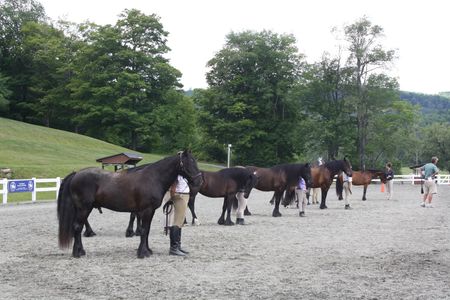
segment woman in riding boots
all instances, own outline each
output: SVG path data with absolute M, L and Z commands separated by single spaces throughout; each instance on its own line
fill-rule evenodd
M 169 255 L 186 256 L 189 252 L 181 249 L 181 228 L 184 223 L 186 210 L 189 199 L 189 188 L 187 180 L 183 177 L 179 175 L 176 181 L 172 185 L 170 189 L 170 193 L 171 197 L 169 201 L 173 201 L 173 207 L 166 209 L 169 216 L 167 226 L 169 230 L 170 238 L 170 248 Z

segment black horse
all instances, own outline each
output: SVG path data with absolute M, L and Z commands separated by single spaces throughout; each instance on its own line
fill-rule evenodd
M 190 152 L 185 150 L 173 156 L 165 158 L 152 164 L 144 165 L 119 173 L 109 172 L 99 168 L 88 168 L 69 174 L 64 180 L 64 184 L 60 187 L 57 205 L 57 211 L 59 223 L 59 244 L 61 248 L 68 248 L 74 238 L 72 255 L 77 258 L 86 254 L 82 244 L 81 234 L 82 228 L 93 208 L 98 208 L 102 207 L 121 212 L 141 212 L 142 222 L 142 232 L 137 253 L 138 258 L 144 258 L 152 254 L 152 250 L 149 248 L 148 239 L 151 223 L 156 209 L 160 206 L 165 193 L 176 179 L 178 175 L 182 175 L 195 187 L 201 185 L 202 179 L 196 161 Z
M 247 169 L 239 167 L 233 167 L 224 169 L 214 172 L 202 171 L 203 182 L 201 186 L 195 187 L 190 186 L 190 196 L 188 204 L 190 210 L 193 218 L 192 223 L 194 224 L 197 219 L 197 215 L 195 213 L 195 199 L 197 194 L 200 193 L 205 196 L 213 198 L 224 197 L 222 212 L 217 224 L 224 225 L 235 225 L 231 220 L 231 209 L 237 193 L 240 192 L 244 192 L 244 197 L 248 198 L 252 189 L 257 184 L 257 177 Z M 227 212 L 227 216 L 225 220 L 225 210 Z
M 258 178 L 258 182 L 255 188 L 262 191 L 274 191 L 275 205 L 272 214 L 273 217 L 278 217 L 282 216 L 279 210 L 280 202 L 284 192 L 297 185 L 300 177 L 304 179 L 307 187 L 311 186 L 312 182 L 311 177 L 311 168 L 309 163 L 304 164 L 282 164 L 274 166 L 270 168 L 262 168 L 251 166 L 247 166 L 246 168 L 255 173 Z

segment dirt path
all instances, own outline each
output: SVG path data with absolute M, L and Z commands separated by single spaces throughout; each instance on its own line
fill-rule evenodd
M 450 187 L 440 186 L 432 209 L 419 208 L 420 186 L 394 185 L 395 200 L 386 201 L 378 185 L 368 187 L 368 201 L 361 201 L 362 189 L 355 186 L 352 201 L 353 210 L 343 210 L 343 201 L 337 201 L 334 191 L 330 191 L 327 210 L 320 210 L 317 205 L 309 206 L 305 218 L 298 218 L 298 210 L 281 208 L 282 218 L 271 218 L 272 207 L 268 203 L 272 194 L 253 190 L 248 204 L 253 215 L 246 218 L 247 226 L 220 226 L 216 224 L 223 201 L 200 196 L 197 200 L 198 215 L 203 225 L 196 227 L 190 226 L 183 228 L 183 246 L 192 252 L 188 258 L 168 256 L 169 240 L 162 232 L 162 214 L 160 208 L 154 219 L 150 239 L 150 246 L 155 253 L 151 258 L 140 260 L 135 257 L 139 238 L 124 238 L 129 215 L 105 210 L 102 215 L 94 211 L 89 219 L 98 236 L 83 239 L 87 256 L 80 259 L 72 259 L 70 251 L 60 250 L 57 245 L 56 203 L 0 206 L 0 299 L 301 299 L 450 299 Z

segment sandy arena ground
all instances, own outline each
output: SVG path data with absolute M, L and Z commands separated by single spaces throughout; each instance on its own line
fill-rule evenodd
M 297 209 L 281 208 L 282 218 L 272 218 L 271 213 L 273 208 L 268 202 L 273 194 L 253 190 L 249 200 L 249 207 L 253 215 L 246 217 L 247 226 L 221 226 L 217 224 L 223 200 L 198 196 L 196 206 L 202 226 L 184 226 L 182 239 L 184 248 L 192 252 L 187 258 L 168 256 L 169 239 L 162 231 L 163 218 L 160 207 L 153 221 L 149 244 L 155 255 L 145 259 L 137 259 L 136 250 L 139 243 L 138 238 L 124 238 L 129 215 L 105 210 L 103 214 L 94 211 L 89 218 L 97 237 L 83 239 L 87 255 L 80 259 L 71 258 L 71 250 L 59 250 L 57 242 L 56 202 L 18 205 L 0 205 L 0 299 L 450 299 L 450 186 L 440 186 L 433 208 L 419 208 L 420 186 L 396 184 L 394 200 L 387 201 L 378 184 L 368 187 L 368 201 L 361 201 L 362 188 L 355 186 L 352 198 L 353 210 L 344 210 L 343 201 L 338 201 L 333 189 L 328 196 L 328 210 L 320 210 L 317 205 L 308 205 L 305 218 L 299 218 Z

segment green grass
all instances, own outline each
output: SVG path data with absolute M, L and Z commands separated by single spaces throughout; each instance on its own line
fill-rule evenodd
M 86 167 L 97 166 L 101 168 L 101 164 L 95 161 L 99 158 L 124 152 L 138 152 L 118 146 L 85 136 L 69 132 L 33 125 L 4 118 L 0 118 L 0 168 L 10 168 L 13 172 L 12 179 L 47 178 L 63 177 L 72 172 Z M 139 153 L 143 158 L 139 165 L 156 161 L 174 154 L 162 155 L 144 153 Z M 8 202 L 20 201 L 25 199 L 31 200 L 31 193 L 17 193 L 8 195 Z M 205 170 L 217 170 L 217 166 L 199 162 L 199 168 Z M 54 198 L 54 193 L 37 193 L 37 199 L 48 199 L 49 195 Z

